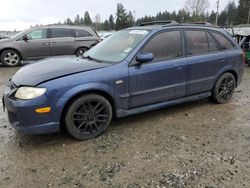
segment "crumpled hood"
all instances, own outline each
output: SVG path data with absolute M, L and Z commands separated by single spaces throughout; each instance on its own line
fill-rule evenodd
M 76 57 L 69 56 L 65 56 L 63 57 L 56 57 L 45 59 L 35 63 L 25 66 L 15 73 L 11 80 L 16 86 L 35 86 L 43 82 L 64 76 L 82 72 L 101 68 L 106 67 L 111 65 L 112 64 L 100 63 Z

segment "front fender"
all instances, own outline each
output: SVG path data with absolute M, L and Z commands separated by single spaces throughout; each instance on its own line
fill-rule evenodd
M 88 83 L 86 84 L 79 85 L 77 86 L 72 88 L 66 92 L 65 92 L 63 96 L 61 96 L 56 105 L 60 112 L 61 115 L 61 113 L 67 103 L 74 97 L 82 93 L 90 91 L 96 91 L 103 92 L 111 96 L 114 102 L 115 108 L 117 108 L 117 105 L 121 104 L 121 103 L 120 99 L 114 90 L 109 86 L 105 84 L 99 83 Z

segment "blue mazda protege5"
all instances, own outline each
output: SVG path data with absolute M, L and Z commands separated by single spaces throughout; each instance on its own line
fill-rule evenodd
M 242 78 L 244 61 L 244 55 L 241 49 L 233 39 L 223 29 L 204 24 L 179 24 L 175 22 L 154 22 L 122 30 L 116 33 L 87 52 L 80 57 L 65 57 L 49 58 L 22 68 L 9 80 L 4 91 L 3 102 L 4 106 L 7 110 L 9 121 L 17 131 L 26 134 L 40 134 L 57 132 L 64 127 L 76 139 L 83 140 L 95 137 L 105 131 L 114 116 L 119 118 L 134 114 L 165 107 L 179 103 L 201 99 L 211 96 L 217 103 L 226 103 L 231 99 L 235 89 L 240 83 Z

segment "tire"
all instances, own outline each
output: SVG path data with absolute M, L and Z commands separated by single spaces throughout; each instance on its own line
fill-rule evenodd
M 234 91 L 236 87 L 236 80 L 233 74 L 229 73 L 225 73 L 218 79 L 213 90 L 213 98 L 217 103 L 222 104 L 226 103 L 230 101 L 233 95 Z
M 66 128 L 70 135 L 76 139 L 81 140 L 85 140 L 93 138 L 98 136 L 106 130 L 110 123 L 112 119 L 112 109 L 111 105 L 107 99 L 99 95 L 93 94 L 87 94 L 89 95 L 84 95 L 78 98 L 72 102 L 67 110 L 65 118 L 65 124 Z
M 21 57 L 19 53 L 17 51 L 13 50 L 7 50 L 3 51 L 0 58 L 3 65 L 6 66 L 10 67 L 19 66 L 21 62 Z
M 77 57 L 81 56 L 87 51 L 89 50 L 85 47 L 81 47 L 76 50 L 76 55 Z

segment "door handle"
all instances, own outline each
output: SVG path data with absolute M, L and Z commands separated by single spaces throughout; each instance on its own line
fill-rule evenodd
M 48 46 L 49 44 L 49 42 L 44 42 L 43 45 Z
M 184 68 L 182 66 L 178 66 L 177 68 L 176 66 L 176 70 L 182 70 Z
M 51 42 L 48 44 L 53 45 L 57 44 L 55 43 L 57 42 Z

